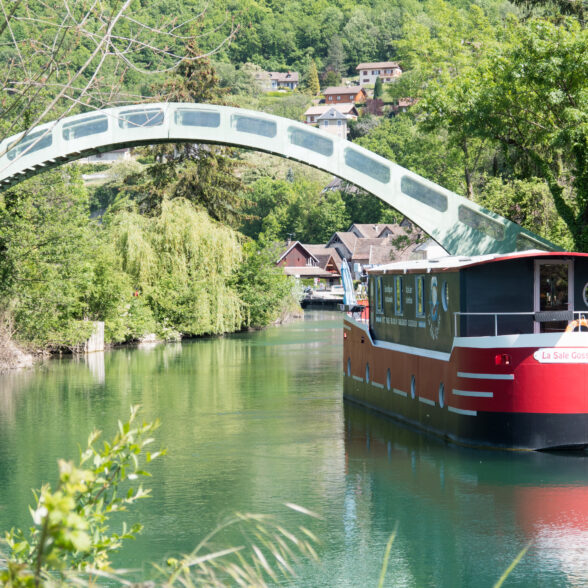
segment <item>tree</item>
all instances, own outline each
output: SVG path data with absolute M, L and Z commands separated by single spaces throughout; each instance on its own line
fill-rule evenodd
M 486 170 L 484 166 L 490 157 L 487 142 L 468 131 L 469 115 L 463 111 L 468 99 L 455 86 L 462 83 L 476 85 L 473 72 L 485 55 L 498 43 L 499 27 L 493 25 L 479 6 L 471 5 L 466 10 L 441 0 L 429 0 L 426 5 L 428 20 L 414 16 L 405 23 L 403 39 L 397 43 L 403 60 L 409 71 L 393 84 L 388 84 L 388 96 L 396 99 L 408 96 L 417 99 L 416 110 L 421 113 L 422 131 L 433 133 L 444 132 L 452 148 L 461 149 L 465 188 L 459 191 L 473 199 L 476 184 Z
M 320 87 L 316 63 L 314 60 L 311 60 L 306 76 L 305 85 L 306 88 L 312 96 L 316 96 L 320 91 Z
M 345 52 L 341 38 L 338 36 L 334 36 L 331 41 L 325 62 L 325 69 L 328 71 L 334 71 L 341 76 L 345 71 Z
M 381 79 L 379 75 L 375 81 L 373 98 L 375 99 L 379 99 L 382 97 L 383 93 L 383 84 Z
M 250 241 L 244 245 L 244 259 L 235 275 L 236 287 L 244 304 L 243 327 L 259 328 L 269 324 L 277 319 L 287 310 L 300 308 L 294 294 L 294 284 L 292 279 L 284 273 L 283 268 L 275 264 L 281 252 L 276 244 L 261 238 L 258 242 Z
M 243 254 L 238 236 L 234 231 L 211 220 L 205 212 L 198 210 L 188 200 L 176 198 L 162 201 L 159 215 L 146 217 L 132 210 L 122 211 L 108 219 L 108 233 L 115 249 L 120 258 L 123 271 L 129 275 L 142 300 L 148 305 L 157 323 L 157 334 L 164 339 L 176 339 L 183 335 L 218 334 L 240 330 L 242 322 L 242 305 L 237 292 L 231 285 L 234 272 L 238 269 Z
M 588 60 L 588 31 L 571 19 L 557 25 L 544 20 L 535 20 L 525 25 L 512 24 L 510 28 L 512 43 L 498 47 L 487 60 L 479 66 L 474 83 L 466 86 L 470 99 L 464 113 L 474 117 L 468 131 L 480 137 L 497 141 L 507 150 L 517 152 L 521 158 L 526 159 L 533 174 L 542 177 L 547 183 L 557 210 L 573 236 L 575 246 L 580 250 L 588 250 Z
M 241 182 L 235 173 L 235 151 L 227 148 L 187 143 L 175 144 L 170 143 L 149 148 L 155 160 L 139 178 L 131 177 L 124 193 L 137 202 L 142 213 L 157 214 L 164 199 L 183 198 L 201 206 L 212 218 L 229 224 L 236 223 L 242 203 L 239 195 L 244 190 Z M 199 48 L 189 43 L 187 47 L 188 57 L 181 62 L 175 74 L 169 77 L 163 85 L 158 88 L 157 101 L 166 99 L 170 101 L 222 104 L 226 102 L 227 90 L 221 88 L 213 66 L 208 58 L 192 59 L 200 54 Z
M 325 72 L 322 78 L 322 87 L 325 88 L 337 86 L 341 83 L 341 76 L 337 72 L 330 70 Z
M 79 346 L 90 334 L 93 326 L 83 318 L 89 318 L 88 296 L 92 289 L 93 272 L 92 261 L 98 249 L 88 214 L 88 197 L 79 173 L 75 168 L 69 167 L 27 181 L 0 195 L 0 311 L 9 312 L 14 319 L 16 338 L 22 342 L 34 343 L 38 348 L 55 349 Z

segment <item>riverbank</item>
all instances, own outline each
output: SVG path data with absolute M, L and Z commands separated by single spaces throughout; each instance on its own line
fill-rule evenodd
M 0 333 L 0 374 L 15 369 L 20 369 L 33 366 L 34 358 L 32 354 L 24 352 L 10 339 L 7 337 L 3 337 Z
M 42 353 L 33 353 L 27 352 L 21 348 L 15 343 L 7 332 L 0 330 L 0 374 L 15 370 L 32 367 L 35 363 L 35 359 L 46 355 Z M 279 318 L 274 321 L 270 326 L 275 325 L 282 325 L 303 318 L 304 314 L 304 310 L 300 307 L 296 308 L 292 307 L 283 311 Z M 172 342 L 178 342 L 158 339 L 155 334 L 151 334 L 142 339 L 121 344 L 107 345 L 107 348 L 115 348 L 129 346 L 135 346 L 143 344 L 150 344 Z M 201 336 L 196 338 L 207 337 L 216 337 L 219 335 L 211 334 Z M 263 327 L 260 329 L 247 329 L 250 330 L 262 330 L 268 327 Z

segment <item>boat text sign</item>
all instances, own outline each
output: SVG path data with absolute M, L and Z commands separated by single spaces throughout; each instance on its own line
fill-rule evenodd
M 540 348 L 534 352 L 534 359 L 541 363 L 588 363 L 588 349 L 584 348 Z

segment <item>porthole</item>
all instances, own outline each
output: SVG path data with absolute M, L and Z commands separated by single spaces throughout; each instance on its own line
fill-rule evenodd
M 347 363 L 347 376 L 351 377 L 351 362 L 350 358 L 348 358 Z
M 370 381 L 370 368 L 369 363 L 366 363 L 365 378 L 366 382 L 369 383 Z
M 388 367 L 387 374 L 387 381 L 386 379 L 387 390 L 390 390 L 391 388 L 391 372 L 389 368 Z
M 442 409 L 444 406 L 444 384 L 442 381 L 439 386 L 439 390 L 438 394 L 439 398 L 439 405 Z
M 441 294 L 443 310 L 446 311 L 448 310 L 448 285 L 447 281 L 444 281 L 442 285 L 442 290 Z
M 411 378 L 411 383 L 410 387 L 411 397 L 413 399 L 415 399 L 416 393 L 416 380 L 414 375 L 412 375 Z
M 584 305 L 588 307 L 588 282 L 584 285 L 583 290 L 583 297 Z

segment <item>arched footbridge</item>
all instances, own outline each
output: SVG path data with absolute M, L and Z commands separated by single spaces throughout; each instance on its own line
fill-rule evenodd
M 531 249 L 560 250 L 554 244 L 450 191 L 359 146 L 328 133 L 291 120 L 264 113 L 216 105 L 180 103 L 160 103 L 128 106 L 101 110 L 69 117 L 34 128 L 27 133 L 7 138 L 0 143 L 0 190 L 51 167 L 87 156 L 120 148 L 168 142 L 186 142 L 220 144 L 262 151 L 301 162 L 330 173 L 357 186 L 379 198 L 406 216 L 430 235 L 452 255 L 470 255 L 508 252 Z

